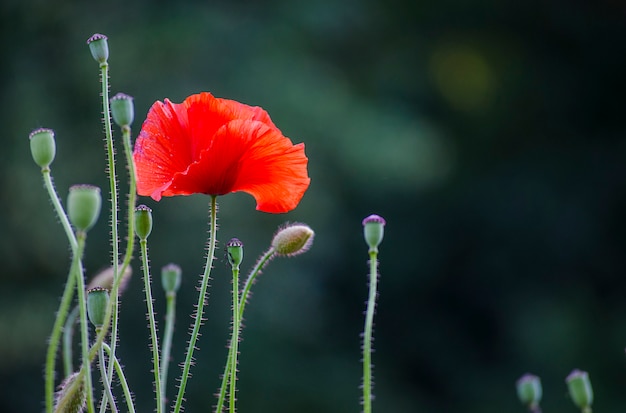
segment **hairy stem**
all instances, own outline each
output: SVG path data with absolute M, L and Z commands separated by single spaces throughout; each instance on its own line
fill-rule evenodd
M 146 296 L 146 301 L 150 332 L 154 375 L 155 384 L 156 412 L 161 413 L 162 409 L 161 384 L 159 362 L 159 349 L 155 317 L 153 306 L 153 300 L 152 296 L 150 274 L 148 262 L 147 239 L 141 239 L 140 242 L 142 261 L 144 284 L 144 288 Z
M 233 328 L 230 348 L 229 353 L 231 356 L 230 368 L 231 372 L 229 401 L 230 413 L 235 413 L 236 391 L 236 377 L 237 367 L 238 347 L 240 323 L 239 316 L 239 283 L 238 279 L 239 271 L 239 267 L 234 267 L 232 271 L 233 277 L 232 296 L 233 294 Z
M 204 307 L 207 298 L 206 295 L 210 279 L 210 274 L 214 257 L 216 242 L 216 236 L 217 226 L 216 222 L 217 214 L 217 207 L 216 196 L 211 195 L 210 216 L 209 245 L 206 263 L 200 289 L 195 317 L 195 321 L 192 330 L 182 371 L 178 393 L 174 409 L 174 413 L 179 413 L 181 409 L 190 368 L 192 363 L 194 351 L 198 337 L 203 315 Z
M 363 413 L 371 413 L 372 391 L 371 347 L 373 331 L 373 321 L 376 302 L 378 273 L 377 270 L 377 257 L 378 251 L 375 247 L 369 249 L 370 265 L 369 290 L 363 340 Z
M 109 100 L 108 67 L 108 62 L 100 63 L 101 92 L 103 113 L 103 120 L 105 131 L 106 151 L 108 164 L 107 169 L 109 179 L 111 203 L 111 229 L 112 263 L 114 280 L 110 303 L 112 307 L 112 312 L 110 345 L 112 353 L 115 354 L 117 342 L 118 328 L 119 296 L 118 292 L 119 282 L 115 282 L 123 276 L 119 270 L 119 250 L 118 219 L 118 195 L 114 145 L 113 141 L 111 123 Z M 110 385 L 112 380 L 113 366 L 110 364 L 107 376 Z M 108 327 L 102 330 L 107 331 Z
M 47 350 L 45 369 L 45 404 L 47 413 L 52 413 L 54 406 L 54 393 L 55 361 L 60 340 L 62 330 L 73 297 L 76 279 L 70 270 L 61 301 L 53 327 Z M 46 167 L 42 169 L 42 175 L 47 192 L 65 232 L 70 244 L 74 261 L 77 254 L 77 241 L 68 218 L 54 187 L 50 169 Z
M 77 234 L 78 247 L 77 253 L 72 266 L 74 275 L 76 278 L 78 301 L 80 320 L 82 365 L 81 370 L 84 370 L 85 378 L 85 383 L 87 395 L 87 412 L 94 413 L 93 394 L 93 388 L 91 374 L 91 362 L 89 358 L 89 347 L 88 326 L 87 311 L 85 287 L 84 276 L 80 263 L 84 249 L 86 238 L 86 233 L 80 230 Z
M 45 388 L 46 412 L 52 413 L 54 401 L 54 392 L 55 362 L 57 351 L 64 322 L 68 312 L 73 295 L 76 282 L 76 278 L 72 270 L 69 275 L 53 327 L 48 347 L 45 368 Z M 67 370 L 64 376 L 68 377 Z
M 166 309 L 165 330 L 163 339 L 163 343 L 161 359 L 161 397 L 163 405 L 165 405 L 166 397 L 166 390 L 169 366 L 175 319 L 176 309 L 176 292 L 168 292 L 166 296 Z
M 79 309 L 76 305 L 69 314 L 63 328 L 63 360 L 65 377 L 68 377 L 73 371 L 73 345 L 74 327 L 76 323 L 79 313 Z
M 118 411 L 111 388 L 110 383 L 107 377 L 106 364 L 103 345 L 99 350 L 99 363 L 101 378 L 103 384 L 105 396 L 103 398 L 100 411 L 102 412 L 106 411 L 107 402 L 109 404 L 113 413 L 117 413 Z
M 135 413 L 135 409 L 133 404 L 132 397 L 125 375 L 119 362 L 117 358 L 112 354 L 111 349 L 105 342 L 101 345 L 108 354 L 109 358 L 113 363 L 118 377 L 125 396 L 129 413 Z
M 251 288 L 256 278 L 263 268 L 275 253 L 274 249 L 270 248 L 258 261 L 250 273 L 242 290 L 239 301 L 238 318 L 239 327 L 243 319 L 244 309 L 249 297 Z M 218 395 L 218 399 L 215 410 L 216 413 L 222 413 L 224 406 L 226 394 L 230 378 L 233 355 L 233 350 L 232 345 L 230 345 L 224 372 L 222 376 L 222 381 Z

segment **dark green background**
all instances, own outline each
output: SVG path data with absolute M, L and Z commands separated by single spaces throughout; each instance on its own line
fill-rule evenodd
M 151 103 L 167 97 L 177 102 L 201 90 L 266 108 L 285 135 L 306 145 L 312 184 L 298 208 L 286 215 L 259 214 L 248 194 L 220 197 L 220 243 L 207 317 L 187 393 L 187 412 L 210 412 L 224 362 L 229 326 L 229 274 L 223 251 L 224 242 L 235 235 L 245 243 L 246 271 L 268 244 L 275 229 L 285 221 L 304 221 L 316 230 L 315 246 L 304 256 L 273 261 L 254 288 L 241 347 L 239 412 L 359 412 L 360 344 L 366 286 L 367 257 L 360 220 L 374 211 L 387 219 L 386 237 L 381 247 L 380 301 L 376 317 L 375 412 L 523 412 L 514 392 L 514 381 L 528 370 L 543 377 L 545 411 L 576 411 L 567 396 L 564 378 L 574 367 L 589 370 L 597 397 L 597 412 L 618 412 L 626 406 L 626 291 L 625 268 L 626 146 L 625 126 L 626 6 L 619 0 L 518 2 L 502 1 L 303 0 L 191 2 L 151 1 L 67 2 L 4 0 L 0 5 L 0 264 L 0 410 L 7 413 L 42 411 L 44 352 L 69 264 L 68 246 L 29 154 L 28 133 L 37 126 L 56 130 L 58 152 L 52 173 L 63 200 L 70 185 L 87 182 L 107 189 L 97 67 L 84 41 L 96 31 L 109 35 L 111 90 L 135 96 L 137 133 Z M 208 197 L 196 196 L 143 201 L 154 210 L 155 226 L 149 245 L 154 274 L 168 262 L 180 263 L 184 272 L 171 374 L 177 376 L 204 258 Z M 139 264 L 134 260 L 135 275 L 123 299 L 119 353 L 141 412 L 152 411 L 150 363 Z M 89 275 L 105 267 L 110 259 L 107 220 L 103 215 L 90 235 L 84 264 Z M 157 312 L 162 317 L 164 300 L 156 283 Z

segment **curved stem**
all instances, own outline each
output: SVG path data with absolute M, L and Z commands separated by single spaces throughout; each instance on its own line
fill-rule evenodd
M 377 281 L 378 277 L 377 266 L 377 256 L 378 250 L 375 248 L 370 248 L 369 253 L 370 260 L 369 295 L 367 306 L 363 340 L 363 413 L 371 413 L 372 389 L 371 347 L 373 328 L 373 320 L 375 309 L 377 290 Z
M 87 395 L 87 412 L 94 413 L 93 394 L 93 388 L 91 374 L 91 362 L 89 358 L 89 348 L 88 327 L 85 285 L 83 272 L 80 263 L 86 239 L 86 232 L 77 232 L 77 239 L 78 243 L 77 254 L 73 263 L 73 272 L 76 279 L 78 300 L 80 319 L 81 339 L 82 369 L 85 373 L 85 383 Z
M 161 358 L 161 394 L 162 404 L 165 405 L 166 397 L 166 390 L 170 358 L 174 327 L 175 322 L 176 304 L 176 292 L 172 292 L 166 294 L 166 313 L 165 328 Z
M 77 240 L 70 223 L 67 215 L 55 190 L 51 175 L 51 170 L 48 168 L 42 168 L 42 174 L 45 186 L 49 195 L 51 202 L 52 202 L 58 217 L 62 225 L 70 244 L 72 252 L 75 256 L 77 249 Z
M 117 358 L 112 354 L 111 349 L 106 343 L 102 343 L 102 346 L 109 356 L 109 359 L 112 360 L 114 366 L 122 388 L 124 393 L 128 408 L 129 413 L 135 413 L 135 409 L 132 400 L 132 396 L 122 368 Z
M 75 279 L 71 271 L 70 271 L 62 297 L 50 338 L 47 351 L 45 369 L 45 395 L 46 413 L 52 413 L 54 406 L 54 392 L 55 360 L 60 340 L 61 333 L 73 296 L 75 283 Z M 77 241 L 68 218 L 54 187 L 50 169 L 46 167 L 41 170 L 44 183 L 50 199 L 69 241 L 73 256 L 76 257 L 77 253 Z
M 63 325 L 69 309 L 73 296 L 76 280 L 72 269 L 68 278 L 53 327 L 47 351 L 45 369 L 45 388 L 46 412 L 52 413 L 54 401 L 54 391 L 55 361 Z M 65 376 L 68 377 L 67 370 Z
M 93 387 L 91 383 L 91 370 L 90 365 L 98 354 L 100 346 L 104 345 L 104 337 L 107 335 L 111 320 L 112 309 L 111 300 L 105 314 L 104 323 L 97 335 L 95 340 L 88 351 L 86 362 L 84 356 L 79 375 L 77 377 L 67 390 L 66 395 L 56 407 L 58 411 L 64 411 L 67 407 L 67 403 L 71 400 L 70 396 L 80 390 L 82 380 L 86 380 L 86 387 L 87 385 L 87 379 L 89 384 L 87 388 L 88 400 L 92 399 L 91 392 Z M 114 280 L 114 290 L 118 288 L 121 277 L 118 277 L 118 279 Z M 80 268 L 80 273 L 82 276 L 82 265 Z M 83 282 L 83 292 L 84 290 L 84 280 Z M 89 412 L 93 412 L 93 409 Z
M 216 207 L 217 209 L 216 196 L 212 195 L 211 197 L 210 216 L 209 245 L 206 264 L 201 284 L 193 328 L 187 350 L 180 381 L 179 389 L 175 404 L 174 413 L 179 413 L 181 409 L 182 403 L 191 365 L 193 358 L 193 354 L 202 321 L 204 306 L 207 299 L 206 295 L 210 279 L 210 274 L 214 257 L 216 242 L 216 233 L 217 227 L 216 222 L 217 214 Z
M 257 276 L 272 257 L 276 251 L 271 247 L 257 262 L 255 266 L 250 273 L 247 279 L 239 299 L 238 319 L 239 326 L 241 326 L 245 307 L 248 300 L 251 288 Z M 228 351 L 227 361 L 223 375 L 215 411 L 217 413 L 222 413 L 225 401 L 225 397 L 230 378 L 233 355 L 233 349 L 231 344 Z
M 156 327 L 155 315 L 154 312 L 149 268 L 148 264 L 147 239 L 141 239 L 140 244 L 142 260 L 143 274 L 147 308 L 151 338 L 152 355 L 155 384 L 156 408 L 157 413 L 162 413 L 162 397 L 159 362 L 159 348 Z
M 109 381 L 107 377 L 106 364 L 103 345 L 99 350 L 99 362 L 100 372 L 105 394 L 105 396 L 102 401 L 101 407 L 100 411 L 106 411 L 107 401 L 110 406 L 113 413 L 117 413 L 118 411 L 112 392 L 111 387 Z
M 241 294 L 240 304 L 239 311 L 239 322 L 243 321 L 243 315 L 245 307 L 249 298 L 251 288 L 260 272 L 273 256 L 275 254 L 275 250 L 271 247 L 259 260 L 251 272 L 247 279 Z
M 63 353 L 64 369 L 65 377 L 69 376 L 73 371 L 73 351 L 72 347 L 73 343 L 74 327 L 79 313 L 79 309 L 76 305 L 69 314 L 63 328 Z

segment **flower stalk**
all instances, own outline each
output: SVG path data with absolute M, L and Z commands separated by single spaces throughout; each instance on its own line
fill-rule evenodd
M 232 295 L 233 327 L 230 347 L 229 351 L 230 361 L 230 374 L 229 409 L 230 413 L 235 413 L 236 395 L 236 380 L 239 336 L 240 325 L 239 312 L 239 275 L 240 267 L 243 257 L 243 244 L 237 239 L 232 239 L 227 245 L 229 261 L 232 269 Z
M 76 280 L 80 321 L 81 341 L 81 352 L 82 362 L 81 371 L 84 376 L 87 398 L 86 400 L 88 413 L 94 413 L 93 388 L 91 373 L 91 360 L 89 356 L 89 341 L 87 315 L 87 305 L 86 301 L 84 276 L 80 262 L 82 257 L 86 240 L 86 232 L 82 231 L 77 231 L 77 238 L 78 244 L 77 255 L 74 260 L 72 267 L 72 271 Z
M 107 319 L 105 324 L 98 335 L 101 344 L 109 328 L 111 329 L 110 341 L 111 353 L 115 355 L 118 331 L 119 298 L 118 289 L 121 276 L 119 269 L 118 200 L 117 178 L 115 160 L 115 153 L 112 132 L 110 106 L 109 102 L 108 63 L 109 50 L 106 36 L 99 34 L 95 34 L 87 42 L 93 57 L 99 63 L 100 73 L 104 131 L 105 131 L 105 142 L 107 161 L 107 170 L 109 179 L 111 203 L 110 219 L 111 227 L 112 264 L 113 268 L 114 280 L 109 307 L 111 311 L 107 311 Z M 107 379 L 111 385 L 113 371 L 113 365 L 108 368 Z M 133 234 L 128 234 L 130 240 Z M 109 327 L 109 317 L 111 318 Z
M 163 410 L 160 370 L 158 337 L 156 328 L 156 324 L 151 287 L 151 281 L 148 257 L 147 241 L 152 229 L 152 219 L 151 210 L 144 205 L 140 205 L 135 210 L 135 225 L 136 233 L 140 240 L 141 257 L 143 272 L 144 286 L 151 341 L 154 379 L 155 383 L 156 412 L 161 413 Z
M 255 279 L 262 269 L 271 259 L 275 253 L 274 247 L 270 247 L 257 262 L 247 278 L 238 301 L 239 302 L 237 317 L 240 326 L 243 319 L 244 309 L 248 299 L 250 291 Z M 220 389 L 218 393 L 218 400 L 216 404 L 215 413 L 222 413 L 224 408 L 226 395 L 231 378 L 231 374 L 233 363 L 233 354 L 235 350 L 232 345 L 232 339 L 229 347 L 229 351 L 227 356 L 227 360 L 223 374 Z
M 163 340 L 163 344 L 161 356 L 161 396 L 163 405 L 165 405 L 166 397 L 166 391 L 172 342 L 174 329 L 176 310 L 176 300 L 177 292 L 180 286 L 182 272 L 179 266 L 173 264 L 169 264 L 162 269 L 162 284 L 166 294 L 166 306 L 165 329 Z
M 289 257 L 298 255 L 304 253 L 311 247 L 313 240 L 314 232 L 311 228 L 304 224 L 292 224 L 280 228 L 273 237 L 270 248 L 259 258 L 254 267 L 250 272 L 242 289 L 238 301 L 237 323 L 240 331 L 243 319 L 244 310 L 249 298 L 251 289 L 257 277 L 265 266 L 274 256 L 285 256 Z M 235 354 L 239 348 L 233 348 L 232 344 L 230 346 L 219 392 L 215 412 L 220 413 L 223 411 L 226 393 L 229 383 L 232 383 L 233 370 L 236 370 L 236 361 Z
M 123 371 L 120 364 L 118 359 L 112 354 L 111 349 L 109 345 L 103 342 L 102 346 L 107 353 L 114 366 L 115 370 L 120 381 L 120 386 L 121 386 L 126 400 L 128 411 L 130 413 L 135 413 L 135 409 L 134 405 L 132 401 L 132 395 Z
M 363 352 L 363 381 L 362 385 L 363 395 L 363 413 L 371 413 L 372 409 L 372 369 L 371 360 L 373 328 L 373 321 L 376 303 L 378 275 L 378 246 L 383 239 L 385 222 L 383 218 L 377 215 L 371 215 L 363 220 L 364 234 L 364 238 L 369 247 L 369 294 L 367 304 L 362 348 Z
M 215 195 L 210 195 L 210 218 L 209 243 L 207 259 L 201 283 L 195 317 L 195 321 L 193 325 L 180 380 L 179 389 L 176 400 L 174 409 L 174 413 L 179 413 L 181 409 L 187 382 L 193 358 L 193 354 L 199 334 L 205 305 L 208 297 L 206 296 L 209 284 L 212 265 L 214 258 L 216 244 L 217 218 L 217 204 Z

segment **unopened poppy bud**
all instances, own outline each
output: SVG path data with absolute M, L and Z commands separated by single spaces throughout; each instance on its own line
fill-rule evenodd
M 135 220 L 135 231 L 140 240 L 146 240 L 150 234 L 152 230 L 152 212 L 150 208 L 145 205 L 139 205 L 135 210 L 134 218 Z
M 271 244 L 277 255 L 289 256 L 293 256 L 301 254 L 307 251 L 312 245 L 314 236 L 314 232 L 308 225 L 304 224 L 294 223 L 281 228 L 275 234 Z
M 41 128 L 31 132 L 29 136 L 31 152 L 33 159 L 37 165 L 43 168 L 47 168 L 55 158 L 56 148 L 53 130 L 49 129 Z
M 80 372 L 74 372 L 67 377 L 60 385 L 56 394 L 54 412 L 73 413 L 79 413 L 84 411 L 87 395 L 86 389 L 83 376 L 78 373 Z
M 114 121 L 118 126 L 122 127 L 131 125 L 134 119 L 134 109 L 133 98 L 130 96 L 122 93 L 118 93 L 110 99 L 111 111 L 112 116 Z
M 91 53 L 93 57 L 98 63 L 103 64 L 107 62 L 109 55 L 109 51 L 108 47 L 107 36 L 100 34 L 93 34 L 87 41 Z
M 522 404 L 532 409 L 538 406 L 542 397 L 542 385 L 539 377 L 531 374 L 524 374 L 516 383 L 516 387 L 518 396 Z
M 587 372 L 575 369 L 567 376 L 566 381 L 570 397 L 577 407 L 584 411 L 590 408 L 593 402 L 593 392 L 588 374 Z
M 364 229 L 364 237 L 366 242 L 371 250 L 375 250 L 382 241 L 384 236 L 384 227 L 386 223 L 384 219 L 377 215 L 373 214 L 365 218 L 362 222 Z
M 88 231 L 95 223 L 99 216 L 101 208 L 101 197 L 100 188 L 90 185 L 75 185 L 69 188 L 68 203 L 68 213 L 70 221 L 77 231 Z
M 114 277 L 113 266 L 101 271 L 94 276 L 89 283 L 86 288 L 88 290 L 98 287 L 100 287 L 108 290 L 112 290 L 114 281 Z M 125 290 L 132 275 L 132 270 L 131 266 L 127 266 L 124 272 L 121 276 L 122 277 L 119 283 L 118 290 L 118 294 L 121 295 Z M 119 268 L 123 267 L 120 263 Z
M 96 287 L 87 291 L 87 304 L 88 316 L 94 327 L 99 328 L 104 324 L 106 311 L 109 301 L 109 292 L 105 289 L 100 287 Z
M 229 262 L 234 269 L 238 269 L 243 259 L 244 252 L 243 251 L 243 244 L 238 238 L 233 238 L 226 244 L 227 248 L 228 258 Z
M 173 294 L 177 292 L 181 284 L 182 272 L 181 268 L 175 264 L 168 264 L 162 268 L 161 275 L 162 284 L 163 288 L 167 294 Z

